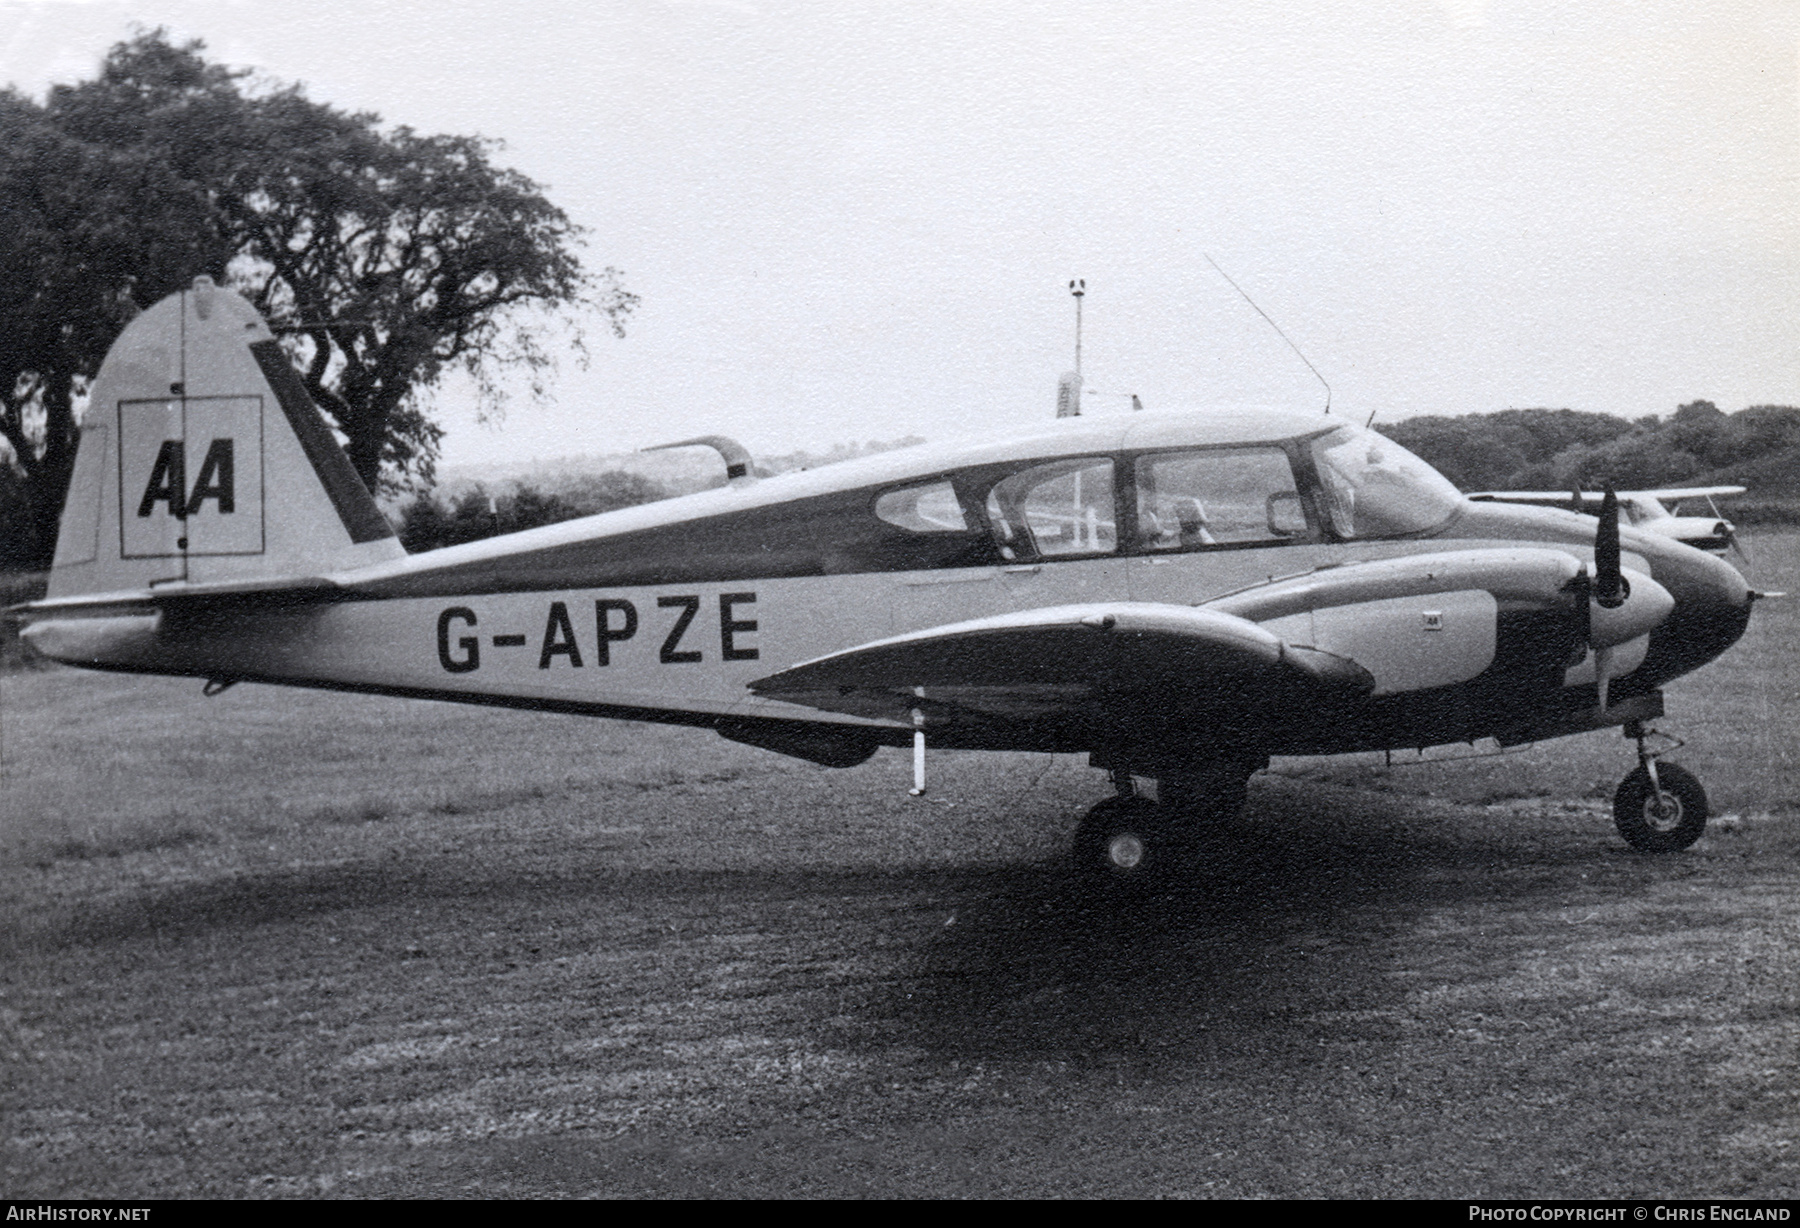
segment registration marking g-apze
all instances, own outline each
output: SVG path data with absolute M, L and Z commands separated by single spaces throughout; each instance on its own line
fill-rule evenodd
M 744 617 L 741 608 L 757 602 L 755 591 L 722 592 L 710 603 L 697 594 L 657 594 L 654 606 L 641 611 L 637 601 L 614 597 L 546 601 L 540 621 L 530 631 L 518 630 L 516 618 L 506 630 L 483 624 L 481 615 L 472 605 L 443 606 L 436 618 L 436 647 L 439 664 L 449 674 L 475 673 L 494 655 L 536 651 L 536 668 L 605 668 L 627 653 L 655 653 L 655 660 L 662 665 L 701 664 L 715 652 L 719 661 L 748 661 L 760 659 L 756 639 L 759 620 Z M 708 629 L 716 634 L 717 649 L 710 647 Z

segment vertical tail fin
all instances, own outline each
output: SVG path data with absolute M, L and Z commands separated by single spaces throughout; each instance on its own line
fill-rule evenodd
M 94 384 L 63 516 L 49 586 L 50 597 L 135 590 L 170 581 L 205 583 L 320 575 L 400 557 L 403 549 L 263 320 L 245 299 L 203 277 L 134 318 L 114 344 Z

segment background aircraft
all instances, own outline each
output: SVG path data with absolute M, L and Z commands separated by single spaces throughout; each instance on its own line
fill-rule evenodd
M 1112 775 L 1116 796 L 1093 808 L 1076 836 L 1082 866 L 1130 882 L 1179 864 L 1192 836 L 1239 807 L 1247 779 L 1275 754 L 1324 754 L 1494 738 L 1510 744 L 1624 724 L 1640 755 L 1614 800 L 1618 830 L 1642 850 L 1681 849 L 1702 833 L 1708 804 L 1698 782 L 1658 756 L 1646 722 L 1662 713 L 1661 684 L 1718 656 L 1743 633 L 1755 594 L 1726 562 L 1661 536 L 1619 526 L 1615 503 L 1599 516 L 1470 500 L 1406 450 L 1339 417 L 1231 410 L 1068 418 L 1005 438 L 921 446 L 758 481 L 730 440 L 713 437 L 731 476 L 719 489 L 408 557 L 349 465 L 275 339 L 247 301 L 202 279 L 134 319 L 115 344 L 94 387 L 46 599 L 20 608 L 36 649 L 76 666 L 201 677 L 211 692 L 248 680 L 686 724 L 831 766 L 859 764 L 882 745 L 979 749 L 1083 752 Z M 1137 794 L 1137 778 L 1157 781 L 1157 802 Z
M 1735 537 L 1735 526 L 1720 513 L 1713 499 L 1745 493 L 1745 486 L 1716 486 L 1617 492 L 1618 504 L 1632 526 L 1644 532 L 1657 534 L 1719 554 L 1734 546 L 1742 557 L 1747 557 Z M 1484 491 L 1469 494 L 1470 500 L 1565 508 L 1591 514 L 1599 512 L 1605 492 Z M 1704 501 L 1711 515 L 1681 515 L 1683 501 Z

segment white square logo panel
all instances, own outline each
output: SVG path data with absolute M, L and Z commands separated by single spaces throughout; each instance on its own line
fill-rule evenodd
M 260 554 L 264 551 L 263 408 L 261 396 L 126 400 L 118 403 L 118 437 L 121 555 L 125 558 Z

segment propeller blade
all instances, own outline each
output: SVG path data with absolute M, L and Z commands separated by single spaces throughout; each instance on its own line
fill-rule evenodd
M 1615 609 L 1624 604 L 1629 594 L 1629 588 L 1622 574 L 1619 532 L 1619 507 L 1616 494 L 1610 484 L 1605 487 L 1594 548 L 1595 567 L 1594 588 L 1594 600 L 1605 609 Z

